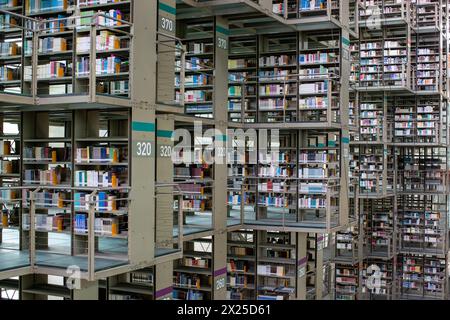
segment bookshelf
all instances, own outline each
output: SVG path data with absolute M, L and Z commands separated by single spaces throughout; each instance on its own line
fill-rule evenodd
M 354 263 L 358 262 L 358 241 L 359 231 L 357 227 L 350 227 L 347 229 L 336 233 L 335 238 L 335 245 L 334 254 L 335 252 L 334 260 L 339 261 L 344 261 Z
M 369 24 L 360 34 L 359 52 L 360 64 L 360 69 L 359 88 L 362 90 L 372 90 L 378 87 L 412 90 L 413 85 L 410 80 L 412 59 L 411 52 L 411 29 L 409 24 L 404 22 L 397 25 L 386 24 L 379 28 L 371 28 Z M 395 10 L 388 13 L 389 9 L 385 7 L 381 17 L 388 15 L 387 19 L 399 19 L 394 14 Z M 366 15 L 362 14 L 362 19 L 370 19 L 372 12 Z M 398 8 L 406 3 L 402 1 Z M 367 10 L 374 10 L 372 7 Z M 400 15 L 404 14 L 399 12 Z
M 357 265 L 347 264 L 335 264 L 335 276 L 334 280 L 335 286 L 335 300 L 356 300 L 358 291 L 359 279 L 359 273 Z
M 22 32 L 20 28 L 22 25 L 22 20 L 10 14 L 0 14 L 0 30 L 3 36 L 2 40 L 0 42 L 0 92 L 9 93 L 20 93 L 22 85 L 21 83 L 22 67 Z M 22 2 L 14 0 L 0 2 L 0 8 L 16 14 L 22 12 Z
M 304 34 L 301 40 L 299 55 L 299 122 L 318 122 L 339 123 L 339 108 L 340 110 L 339 96 L 340 88 L 337 80 L 340 74 L 340 53 L 339 32 L 333 31 L 322 33 L 309 32 Z
M 419 252 L 441 254 L 445 251 L 445 227 L 443 224 L 447 210 L 445 206 L 445 196 L 433 195 L 426 195 L 418 193 L 419 194 L 409 194 L 402 196 L 399 200 L 400 209 L 398 214 L 400 234 L 400 250 L 404 252 Z
M 340 133 L 330 130 L 331 131 L 308 130 L 301 133 L 299 141 L 299 162 L 298 210 L 299 220 L 314 223 L 324 223 L 332 225 L 338 223 L 339 192 L 340 188 L 339 185 L 340 167 L 339 163 L 340 145 Z
M 173 299 L 178 300 L 212 300 L 212 267 L 212 238 L 208 237 L 184 242 L 183 258 L 174 264 L 174 284 Z
M 150 268 L 141 269 L 131 272 L 108 278 L 105 285 L 108 293 L 107 300 L 154 300 L 154 290 L 155 280 L 154 267 L 148 267 Z
M 24 31 L 19 41 L 19 48 L 23 48 L 18 54 L 21 62 L 16 73 L 12 73 L 12 79 L 19 83 L 10 82 L 6 83 L 10 91 L 29 95 L 33 93 L 32 60 L 35 52 L 37 59 L 36 79 L 37 83 L 36 95 L 41 96 L 84 95 L 93 90 L 96 94 L 128 98 L 130 94 L 129 78 L 129 53 L 131 46 L 131 1 L 110 1 L 56 0 L 51 1 L 35 0 L 24 0 L 23 13 L 29 17 L 43 19 L 37 37 L 38 48 L 33 49 L 33 34 L 28 30 Z M 77 6 L 81 18 L 71 21 L 65 19 L 72 14 L 72 6 Z M 95 59 L 95 77 L 91 76 L 90 70 L 91 66 L 90 59 Z M 88 27 L 97 14 L 95 30 Z M 95 39 L 96 43 L 91 45 L 91 38 Z M 91 47 L 96 47 L 91 56 Z M 89 81 L 96 81 L 92 86 Z
M 229 85 L 228 94 L 228 105 L 229 121 L 234 122 L 240 122 L 255 123 L 257 120 L 258 94 L 257 86 L 258 80 L 258 37 L 236 37 L 230 39 L 228 70 Z
M 297 117 L 298 85 L 298 80 L 296 76 L 298 63 L 296 59 L 298 47 L 297 44 L 298 39 L 296 34 L 281 34 L 274 37 L 263 36 L 260 41 L 258 74 L 259 78 L 258 91 L 258 112 L 259 110 L 258 122 L 295 122 Z
M 417 191 L 436 193 L 441 193 L 445 192 L 445 186 L 446 156 L 445 149 L 436 147 L 406 147 L 401 150 L 399 159 L 398 160 L 398 176 L 401 190 L 406 192 Z
M 21 166 L 21 155 L 22 151 L 21 144 L 21 114 L 16 114 L 2 113 L 0 116 L 0 133 L 1 137 L 0 146 L 0 155 L 1 167 L 0 182 L 2 187 L 21 186 L 21 176 L 20 172 Z M 0 248 L 20 249 L 20 245 L 21 213 L 20 199 L 21 195 L 19 190 L 10 190 L 6 189 L 1 191 L 2 212 L 1 216 L 2 220 L 0 228 Z
M 272 0 L 272 12 L 285 18 L 286 19 L 302 19 L 320 17 L 328 18 L 332 17 L 339 20 L 340 17 L 339 12 L 339 1 L 337 0 Z M 353 8 L 353 12 L 356 10 Z
M 287 220 L 291 222 L 297 221 L 296 212 L 297 205 L 294 200 L 294 196 L 297 192 L 296 171 L 297 148 L 295 146 L 297 143 L 297 136 L 290 131 L 281 133 L 279 142 L 268 141 L 267 146 L 272 148 L 278 146 L 280 151 L 279 155 L 279 159 L 269 159 L 262 147 L 260 142 L 258 161 L 257 188 L 257 220 L 274 221 L 279 222 L 283 220 Z
M 179 190 L 183 193 L 182 197 L 183 225 L 186 233 L 198 232 L 198 228 L 203 231 L 212 229 L 213 201 L 213 195 L 212 188 L 214 180 L 214 166 L 207 161 L 209 160 L 204 158 L 205 151 L 213 141 L 212 138 L 196 136 L 192 127 L 186 125 L 185 129 L 190 131 L 192 136 L 191 144 L 190 148 L 174 149 L 175 156 L 173 176 L 174 182 L 179 184 Z M 178 197 L 174 198 L 174 215 L 178 220 L 178 209 L 180 205 Z
M 256 232 L 251 230 L 240 230 L 236 231 L 228 232 L 227 251 L 227 269 L 228 275 L 227 288 L 227 299 L 234 300 L 254 300 L 256 297 L 256 263 L 257 265 L 256 248 L 257 243 L 256 236 Z
M 283 232 L 260 231 L 258 235 L 258 253 L 257 276 L 257 300 L 289 300 L 294 298 L 295 294 L 297 271 L 297 265 L 295 249 L 296 248 L 295 239 L 291 233 Z
M 185 92 L 184 97 L 185 109 L 185 113 L 193 116 L 210 118 L 213 117 L 213 102 L 214 80 L 213 73 L 215 64 L 214 37 L 214 22 L 210 18 L 198 21 L 185 23 L 183 33 L 179 35 L 186 47 L 185 77 Z M 180 76 L 178 71 L 175 79 L 176 83 L 175 91 L 176 97 L 176 101 L 180 102 L 180 87 L 179 89 Z M 176 59 L 177 67 L 181 67 L 181 60 Z
M 36 249 L 44 250 L 71 255 L 71 222 L 73 215 L 71 200 L 73 196 L 71 191 L 73 170 L 72 153 L 72 135 L 73 121 L 71 112 L 36 112 L 23 115 L 22 171 L 22 180 L 23 186 L 30 187 L 30 190 L 24 190 L 22 194 L 22 236 L 27 240 L 29 236 L 30 224 L 34 223 L 36 231 Z M 35 193 L 35 222 L 30 221 L 30 191 L 38 187 L 42 188 Z M 25 239 L 24 243 L 28 243 Z

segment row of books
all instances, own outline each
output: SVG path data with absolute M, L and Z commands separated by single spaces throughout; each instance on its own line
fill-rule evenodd
M 244 272 L 252 272 L 252 270 L 249 266 L 249 262 L 247 261 L 240 261 L 242 260 L 237 261 L 233 259 L 229 259 L 231 260 L 227 263 L 227 271 L 230 272 L 237 272 L 235 271 Z
M 295 56 L 281 55 L 279 56 L 270 56 L 260 57 L 259 64 L 264 67 L 277 66 L 287 66 L 295 64 Z
M 20 193 L 19 192 L 18 190 L 0 190 L 0 199 L 3 200 L 13 200 L 18 198 Z
M 127 0 L 78 0 L 78 5 L 81 7 L 88 7 L 94 5 L 105 4 L 109 4 L 118 3 L 126 1 Z
M 94 223 L 94 232 L 97 234 L 109 236 L 117 236 L 120 232 L 119 220 L 116 218 L 95 218 Z M 87 214 L 77 213 L 74 218 L 74 229 L 75 233 L 79 233 L 84 234 L 88 233 L 89 228 L 88 227 L 88 218 Z
M 39 161 L 50 161 L 54 162 L 61 161 L 70 161 L 70 148 L 64 148 L 42 147 L 25 147 L 23 156 L 26 161 L 34 160 Z
M 51 215 L 43 214 L 35 214 L 35 227 L 36 231 L 45 232 L 62 232 L 66 230 L 70 227 L 70 215 L 64 214 Z M 30 226 L 30 214 L 23 214 L 22 217 L 23 217 L 22 226 L 24 230 L 29 230 Z
M 192 211 L 205 211 L 206 207 L 207 204 L 205 200 L 194 199 L 191 199 L 187 200 L 182 200 L 182 208 L 183 210 Z
M 0 160 L 1 175 L 2 174 L 8 174 L 19 173 L 20 165 L 20 161 L 18 160 Z
M 116 56 L 112 55 L 104 58 L 96 58 L 96 75 L 110 75 L 123 72 L 128 72 L 128 61 L 123 60 Z M 90 57 L 80 57 L 76 64 L 76 70 L 77 76 L 88 76 L 90 73 Z
M 228 252 L 228 254 L 238 256 L 253 256 L 254 254 L 254 249 L 252 248 L 241 247 L 235 246 L 230 246 Z
M 259 183 L 258 186 L 258 191 L 261 192 L 276 192 L 274 193 L 281 192 L 279 193 L 285 192 L 290 190 L 291 187 L 292 186 L 284 182 L 275 182 L 269 181 L 267 182 Z
M 76 192 L 74 195 L 74 202 L 75 210 L 89 210 L 91 204 L 94 204 L 95 210 L 98 211 L 117 211 L 117 196 L 110 195 L 106 192 L 98 192 L 98 194 L 92 197 L 89 193 Z
M 293 173 L 293 172 L 290 168 L 284 167 L 271 166 L 267 167 L 259 167 L 258 170 L 258 176 L 261 177 L 286 177 L 284 178 L 292 177 Z
M 12 56 L 19 55 L 20 53 L 20 48 L 16 42 L 1 42 L 0 45 L 0 56 Z
M 256 67 L 256 60 L 252 59 L 229 59 L 228 62 L 228 69 L 248 68 L 254 67 Z
M 329 169 L 325 166 L 321 168 L 311 168 L 313 167 L 299 169 L 298 173 L 298 177 L 301 178 L 326 178 L 330 176 Z
M 196 275 L 180 273 L 176 273 L 174 277 L 174 284 L 181 287 L 194 288 L 200 289 L 202 282 L 200 278 Z
M 177 300 L 202 300 L 204 299 L 204 295 L 202 292 L 198 292 L 193 290 L 189 290 L 186 292 L 181 291 L 177 290 L 174 290 L 173 293 L 173 298 Z
M 108 171 L 104 171 L 86 170 L 88 171 L 80 170 L 76 170 L 75 173 L 75 187 L 102 187 L 106 188 L 110 187 L 114 188 L 119 186 L 119 179 L 115 172 Z
M 324 151 L 322 152 L 313 152 L 303 153 L 299 154 L 299 163 L 325 163 L 334 162 L 338 159 L 336 159 L 336 154 L 331 154 Z M 323 140 L 320 142 L 323 143 Z M 316 144 L 316 142 L 313 143 Z
M 122 160 L 122 154 L 126 151 L 120 148 L 112 147 L 97 147 L 92 146 L 84 148 L 77 148 L 76 150 L 75 159 L 77 163 L 101 162 L 102 163 L 117 163 Z
M 7 81 L 20 80 L 20 68 L 13 66 L 7 65 L 5 66 L 0 66 L 0 81 Z
M 66 39 L 65 38 L 53 37 L 49 37 L 47 38 L 40 38 L 39 41 L 39 53 L 52 53 L 63 52 L 68 50 L 68 44 Z
M 12 29 L 18 25 L 18 21 L 16 17 L 15 17 L 10 14 L 0 14 L 0 30 L 7 30 Z
M 191 103 L 204 102 L 212 101 L 212 93 L 213 92 L 196 90 L 196 91 L 191 90 L 187 90 L 185 93 L 185 97 L 184 98 L 185 102 Z M 177 97 L 178 102 L 179 101 L 179 97 Z M 177 91 L 177 95 L 179 96 L 179 94 Z
M 8 8 L 15 7 L 19 5 L 19 0 L 0 0 L 0 8 L 4 8 L 2 9 Z
M 24 170 L 24 183 L 29 184 L 52 185 L 59 185 L 63 183 L 69 184 L 71 173 L 70 168 L 57 167 L 46 170 L 28 169 Z
M 36 202 L 36 207 L 41 208 L 63 208 L 67 205 L 66 201 L 69 200 L 69 195 L 65 193 L 61 192 L 55 192 L 41 191 L 43 192 L 38 192 L 34 194 L 35 204 Z M 30 200 L 30 192 L 24 190 L 23 195 L 24 193 L 24 203 Z
M 96 36 L 96 51 L 104 51 L 120 49 L 120 38 L 109 31 L 100 31 L 100 34 Z M 91 37 L 77 37 L 76 42 L 77 53 L 85 53 L 90 51 L 91 47 Z
M 192 167 L 174 167 L 174 176 L 177 177 L 184 177 L 199 178 L 203 178 L 209 174 L 206 168 Z
M 67 10 L 69 4 L 69 0 L 26 0 L 25 3 L 25 9 L 27 14 L 31 14 L 43 12 L 54 11 L 58 11 Z
M 323 52 L 319 51 L 315 53 L 301 54 L 299 56 L 299 63 L 302 64 L 307 64 L 326 63 L 334 63 L 338 61 L 338 57 L 335 53 L 329 52 Z M 326 73 L 328 72 L 323 72 Z
M 186 258 L 186 256 L 183 260 L 183 265 L 188 267 L 192 267 L 205 268 L 205 269 L 209 268 L 209 261 L 208 259 L 192 258 Z
M 49 63 L 37 66 L 37 79 L 43 79 L 62 78 L 67 76 L 71 76 L 71 70 L 70 66 L 71 64 L 66 61 L 50 61 Z M 32 80 L 32 75 L 33 71 L 32 66 L 24 66 L 24 79 L 28 81 Z
M 81 18 L 77 20 L 77 24 L 79 28 L 89 27 L 93 21 L 93 16 L 96 14 L 101 14 L 96 17 L 95 23 L 99 26 L 105 26 L 109 27 L 122 26 L 123 24 L 122 20 L 129 20 L 120 10 L 115 9 L 111 9 L 107 11 L 98 10 L 98 11 L 89 10 L 91 11 L 81 11 Z
M 211 53 L 214 51 L 214 47 L 213 43 L 206 43 L 200 42 L 194 43 L 196 42 L 191 42 L 187 44 L 187 49 L 190 55 L 191 54 L 196 54 Z

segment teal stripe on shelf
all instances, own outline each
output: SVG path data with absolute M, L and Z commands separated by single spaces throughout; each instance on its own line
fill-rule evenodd
M 229 29 L 223 28 L 225 27 L 217 26 L 216 27 L 216 31 L 223 34 L 227 36 L 229 36 L 230 32 Z
M 217 134 L 216 139 L 220 141 L 225 141 L 223 142 L 227 141 L 227 136 L 225 135 L 218 135 Z
M 166 130 L 157 130 L 157 137 L 166 138 L 172 138 L 173 132 L 174 131 Z
M 159 5 L 159 9 L 173 15 L 176 15 L 176 8 L 173 7 L 167 4 L 160 2 Z
M 342 43 L 347 46 L 351 45 L 350 44 L 350 40 L 344 37 L 342 37 Z
M 344 144 L 349 144 L 350 142 L 350 138 L 348 137 L 344 137 L 343 136 L 342 141 Z
M 155 125 L 154 123 L 138 122 L 134 121 L 133 123 L 132 121 L 132 129 L 133 131 L 146 132 L 154 132 L 155 130 Z

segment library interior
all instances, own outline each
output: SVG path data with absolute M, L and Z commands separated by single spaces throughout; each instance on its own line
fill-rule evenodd
M 446 300 L 450 298 L 450 135 L 450 0 L 0 0 L 0 300 Z

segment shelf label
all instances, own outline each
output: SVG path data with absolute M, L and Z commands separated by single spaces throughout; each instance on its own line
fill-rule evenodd
M 226 284 L 226 278 L 224 277 L 217 279 L 215 283 L 215 290 L 220 290 L 224 288 L 225 288 Z
M 221 26 L 216 26 L 216 35 L 217 46 L 219 49 L 228 50 L 228 37 L 230 33 L 228 29 Z
M 160 23 L 159 25 L 161 30 L 167 31 L 167 32 L 171 33 L 175 33 L 175 24 L 174 20 L 163 16 L 163 17 L 160 18 Z
M 149 158 L 153 156 L 154 144 L 154 142 L 150 141 L 133 141 L 132 148 L 134 157 Z
M 228 50 L 228 44 L 226 39 L 219 37 L 217 39 L 217 44 L 218 48 L 225 50 Z
M 158 157 L 163 158 L 172 158 L 173 150 L 174 147 L 170 145 L 159 145 L 158 148 Z
M 299 267 L 298 270 L 298 277 L 301 278 L 306 275 L 306 267 L 302 266 L 303 267 Z

